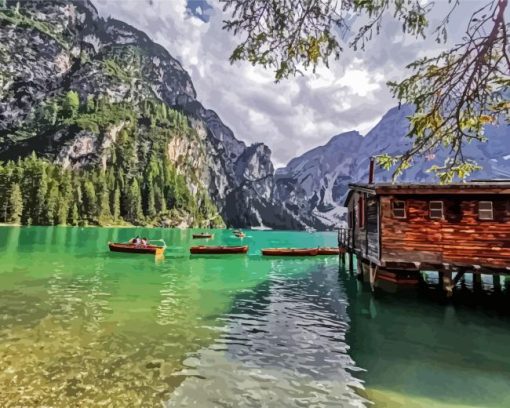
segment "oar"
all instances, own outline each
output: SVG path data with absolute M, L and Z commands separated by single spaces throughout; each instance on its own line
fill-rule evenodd
M 157 239 L 159 240 L 149 240 L 149 242 L 163 242 L 163 244 L 164 248 L 167 248 L 166 242 L 162 239 Z

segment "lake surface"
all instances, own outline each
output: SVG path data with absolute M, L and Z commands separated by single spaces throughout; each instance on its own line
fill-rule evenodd
M 336 233 L 249 231 L 243 242 L 251 246 L 248 255 L 218 256 L 189 256 L 192 230 L 13 227 L 1 227 L 0 232 L 0 407 L 323 407 L 510 407 L 510 318 L 505 294 L 495 306 L 489 293 L 481 306 L 468 293 L 449 305 L 425 294 L 374 294 L 340 267 L 337 256 L 294 259 L 260 257 L 261 247 L 335 246 Z M 107 241 L 124 241 L 137 234 L 155 239 L 163 237 L 169 246 L 164 259 L 151 256 L 108 253 Z M 234 245 L 241 242 L 228 231 L 215 231 L 215 238 L 206 243 Z

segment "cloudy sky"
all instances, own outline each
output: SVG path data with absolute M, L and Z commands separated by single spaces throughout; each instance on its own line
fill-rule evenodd
M 350 130 L 357 130 L 364 134 L 382 117 L 387 110 L 397 104 L 385 84 L 388 80 L 402 79 L 406 74 L 405 65 L 421 56 L 436 54 L 444 45 L 437 45 L 431 35 L 426 41 L 403 37 L 401 26 L 388 15 L 381 34 L 371 41 L 364 52 L 349 50 L 342 55 L 341 60 L 330 63 L 330 70 L 324 69 L 275 84 L 273 73 L 246 63 L 229 64 L 228 59 L 236 43 L 232 35 L 222 30 L 222 20 L 226 18 L 216 0 L 92 0 L 104 18 L 110 16 L 124 21 L 147 33 L 153 40 L 167 48 L 171 55 L 178 59 L 190 74 L 198 94 L 198 99 L 208 108 L 215 110 L 226 124 L 233 129 L 236 137 L 248 143 L 264 141 L 271 149 L 276 167 L 283 166 L 292 158 L 312 148 L 326 143 L 333 135 Z M 464 0 L 453 16 L 450 32 L 450 44 L 462 35 L 472 10 L 484 3 L 477 0 Z M 436 5 L 430 17 L 432 28 L 442 20 L 449 9 L 448 0 L 436 0 Z

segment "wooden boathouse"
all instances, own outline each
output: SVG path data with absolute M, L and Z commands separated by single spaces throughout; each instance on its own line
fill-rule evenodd
M 445 291 L 450 292 L 465 272 L 473 273 L 475 283 L 481 284 L 480 274 L 493 274 L 499 284 L 499 274 L 510 274 L 510 180 L 488 180 L 445 185 L 429 184 L 391 184 L 385 183 L 351 184 L 345 205 L 348 209 L 347 222 L 349 227 L 339 230 L 339 245 L 348 252 L 352 266 L 352 256 L 356 255 L 359 274 L 369 278 L 373 286 L 378 279 L 404 284 L 417 284 L 421 271 L 439 271 Z M 457 272 L 453 280 L 452 272 Z

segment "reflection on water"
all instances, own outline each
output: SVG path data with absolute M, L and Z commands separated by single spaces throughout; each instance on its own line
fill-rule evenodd
M 465 293 L 449 305 L 420 295 L 374 295 L 339 267 L 337 258 L 280 259 L 260 257 L 260 249 L 267 246 L 283 247 L 334 246 L 335 233 L 319 234 L 253 231 L 245 241 L 251 247 L 247 256 L 189 256 L 187 249 L 193 242 L 190 231 L 82 228 L 0 228 L 0 407 L 123 407 L 186 406 L 209 407 L 395 407 L 505 407 L 510 405 L 507 388 L 510 378 L 510 358 L 506 349 L 510 341 L 509 318 L 500 310 L 510 310 L 505 289 L 500 297 L 486 296 L 496 303 L 481 307 L 471 298 L 468 278 Z M 107 241 L 124 241 L 136 234 L 164 240 L 171 245 L 163 258 L 109 253 L 106 248 Z M 209 244 L 232 244 L 230 231 L 217 231 Z
M 311 265 L 294 265 L 292 260 L 273 262 L 268 280 L 255 287 L 236 296 L 231 311 L 222 317 L 226 325 L 220 337 L 210 346 L 197 353 L 190 354 L 184 363 L 187 368 L 180 373 L 188 377 L 167 403 L 167 407 L 202 406 L 257 407 L 363 406 L 363 400 L 353 391 L 353 387 L 361 387 L 361 382 L 350 373 L 358 370 L 348 353 L 349 348 L 345 341 L 345 336 L 348 329 L 347 300 L 344 292 L 338 281 L 338 265 L 336 261 L 329 265 L 324 261 Z M 298 278 L 289 278 L 284 271 L 290 267 L 295 269 L 301 267 L 305 273 Z
M 470 288 L 461 289 L 450 302 L 446 303 L 432 290 L 403 293 L 396 295 L 379 292 L 374 295 L 360 288 L 358 283 L 343 274 L 339 276 L 344 284 L 349 302 L 350 328 L 346 339 L 351 348 L 350 353 L 358 365 L 365 370 L 356 375 L 365 382 L 365 390 L 359 393 L 374 402 L 377 406 L 406 407 L 510 407 L 510 396 L 507 390 L 510 379 L 510 357 L 507 350 L 510 339 L 509 299 L 507 293 L 499 295 L 490 292 L 477 294 Z

